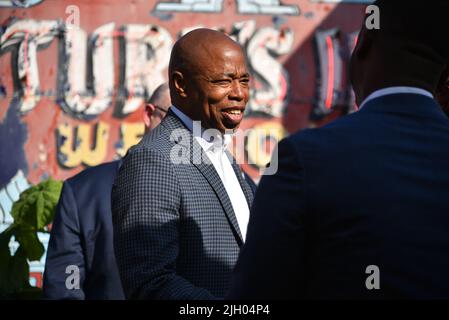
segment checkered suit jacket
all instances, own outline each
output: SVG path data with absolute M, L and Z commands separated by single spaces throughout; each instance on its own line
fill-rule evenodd
M 124 290 L 127 298 L 171 299 L 211 299 L 223 297 L 228 288 L 232 270 L 236 262 L 243 241 L 231 203 L 219 176 L 210 162 L 200 160 L 208 158 L 190 132 L 173 112 L 169 112 L 159 126 L 143 138 L 140 143 L 130 150 L 124 160 L 114 184 L 112 194 L 112 203 L 115 253 Z M 253 192 L 244 179 L 236 162 L 231 161 L 249 206 L 253 199 Z

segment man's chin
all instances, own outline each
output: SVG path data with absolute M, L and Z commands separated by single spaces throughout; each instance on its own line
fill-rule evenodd
M 225 132 L 222 133 L 232 133 L 236 131 L 236 129 L 237 131 L 240 125 L 240 121 L 239 123 L 231 125 L 228 124 L 224 126 L 223 127 Z
M 216 123 L 215 127 L 210 127 L 210 128 L 218 130 L 222 134 L 234 133 L 239 127 L 241 123 L 242 122 L 234 123 L 223 122 L 225 121 L 221 122 L 216 122 Z

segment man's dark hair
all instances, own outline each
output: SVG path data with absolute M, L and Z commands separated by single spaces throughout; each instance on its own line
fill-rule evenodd
M 395 38 L 413 47 L 414 48 L 403 48 L 403 50 L 415 50 L 430 51 L 441 59 L 442 62 L 449 63 L 449 41 L 447 41 L 448 31 L 447 24 L 449 12 L 449 0 L 443 0 L 413 1 L 397 0 L 378 0 L 374 4 L 379 7 L 380 17 L 380 30 L 373 29 L 367 31 L 380 34 L 384 37 L 390 37 Z M 420 54 L 424 52 L 416 52 L 416 54 Z

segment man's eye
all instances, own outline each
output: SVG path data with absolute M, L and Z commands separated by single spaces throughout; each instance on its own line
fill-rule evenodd
M 229 85 L 231 82 L 231 80 L 225 79 L 222 79 L 218 80 L 214 80 L 213 83 L 219 85 Z
M 240 82 L 245 85 L 248 85 L 250 81 L 250 79 L 248 78 L 242 78 L 244 79 L 240 79 Z

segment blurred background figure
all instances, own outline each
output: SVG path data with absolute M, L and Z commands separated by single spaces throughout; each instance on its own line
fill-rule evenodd
M 158 126 L 162 120 L 166 115 L 169 109 L 171 104 L 170 100 L 170 96 L 168 83 L 164 83 L 156 89 L 151 97 L 145 105 L 145 110 L 143 115 L 143 119 L 145 126 L 145 133 L 149 132 Z
M 116 175 L 121 164 L 121 159 L 87 169 L 64 182 L 62 191 L 52 227 L 48 249 L 43 282 L 44 297 L 48 299 L 125 299 L 117 267 L 113 246 L 113 232 L 111 206 L 111 190 Z M 158 126 L 170 107 L 170 99 L 168 85 L 164 83 L 157 88 L 145 106 L 145 111 L 143 117 L 146 133 Z

